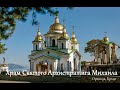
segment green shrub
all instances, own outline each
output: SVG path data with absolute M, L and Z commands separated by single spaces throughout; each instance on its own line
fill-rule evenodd
M 1 75 L 6 75 L 7 71 L 3 71 L 2 70 Z

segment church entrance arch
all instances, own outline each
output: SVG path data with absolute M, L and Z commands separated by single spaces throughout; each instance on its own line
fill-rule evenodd
M 38 64 L 36 64 L 36 71 L 39 72 L 40 70 L 40 65 Z
M 46 62 L 40 61 L 39 63 L 41 70 L 40 71 L 44 72 L 48 72 L 48 63 Z

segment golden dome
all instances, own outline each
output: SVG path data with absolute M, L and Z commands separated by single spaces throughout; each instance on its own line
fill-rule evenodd
M 68 41 L 69 38 L 68 33 L 67 35 L 66 30 L 64 26 L 63 28 L 63 33 L 62 33 L 60 38 L 58 39 L 67 39 Z
M 8 65 L 6 64 L 1 64 L 0 67 L 8 67 Z
M 103 41 L 108 42 L 109 42 L 109 38 L 105 36 L 103 39 Z
M 37 42 L 42 41 L 43 41 L 43 39 L 41 35 L 39 27 L 38 26 L 38 31 L 36 36 L 34 42 L 37 41 L 35 42 L 39 41 Z
M 57 13 L 54 21 L 54 24 L 51 25 L 49 29 L 49 31 L 62 31 L 64 26 L 61 24 L 60 25 L 58 15 Z
M 64 32 L 60 35 L 62 36 L 58 39 L 67 39 L 68 41 L 69 37 L 68 34 L 65 32 Z
M 34 41 L 43 41 L 43 39 L 41 35 L 38 35 L 36 36 Z
M 52 31 L 58 30 L 62 31 L 63 29 L 63 25 L 59 23 L 55 23 L 51 25 L 49 30 Z
M 73 44 L 77 44 L 78 42 L 75 36 L 74 32 L 73 30 L 72 35 L 71 41 Z
M 72 37 L 71 40 L 72 43 L 77 44 L 78 42 L 76 38 Z

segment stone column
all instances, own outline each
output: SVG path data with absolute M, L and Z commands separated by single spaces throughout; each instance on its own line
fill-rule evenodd
M 54 63 L 55 67 L 54 68 L 55 70 L 53 71 L 57 71 L 58 64 L 58 60 L 57 59 Z
M 50 45 L 51 47 L 52 45 L 52 40 L 50 36 L 50 43 L 49 41 Z
M 110 54 L 109 45 L 106 49 L 106 52 L 107 64 L 110 64 Z
M 103 50 L 102 53 L 102 60 L 101 64 L 103 64 L 105 60 L 105 54 Z
M 46 44 L 45 42 L 46 45 L 45 45 L 47 48 L 47 38 L 45 36 L 45 40 Z
M 30 66 L 30 72 L 32 68 L 31 67 L 31 60 L 29 60 Z
M 47 38 L 48 40 L 48 48 L 50 45 L 49 37 Z

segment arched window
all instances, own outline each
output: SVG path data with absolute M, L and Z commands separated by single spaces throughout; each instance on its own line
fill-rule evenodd
M 37 45 L 36 46 L 36 50 L 38 50 Z
M 64 47 L 64 43 L 62 43 L 62 50 Z
M 52 42 L 52 46 L 55 46 L 55 40 L 53 38 Z

